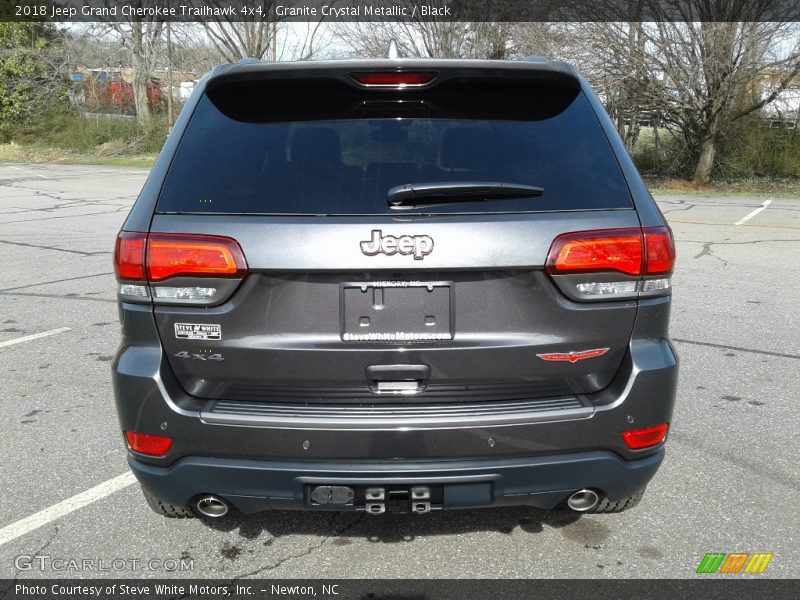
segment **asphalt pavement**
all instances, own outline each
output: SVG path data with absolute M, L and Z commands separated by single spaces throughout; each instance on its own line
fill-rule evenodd
M 373 517 L 343 513 L 276 512 L 214 521 L 163 519 L 150 511 L 128 471 L 110 389 L 110 363 L 119 340 L 112 261 L 114 238 L 147 174 L 146 170 L 108 167 L 0 163 L 0 491 L 0 578 L 83 577 L 319 577 L 454 577 L 691 577 L 706 552 L 770 552 L 775 556 L 761 577 L 800 577 L 800 486 L 797 435 L 800 407 L 800 198 L 676 195 L 656 197 L 675 233 L 678 253 L 671 332 L 681 359 L 679 397 L 664 464 L 638 507 L 622 514 L 582 516 L 523 508 L 457 511 L 419 515 Z

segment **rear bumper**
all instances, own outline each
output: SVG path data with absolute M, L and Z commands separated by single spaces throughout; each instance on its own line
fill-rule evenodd
M 200 493 L 222 494 L 245 513 L 271 508 L 297 508 L 306 506 L 303 494 L 311 483 L 330 485 L 338 482 L 417 483 L 435 481 L 441 486 L 483 483 L 475 488 L 453 488 L 467 500 L 445 497 L 445 505 L 479 506 L 520 503 L 548 508 L 564 500 L 570 492 L 586 487 L 599 489 L 614 501 L 628 496 L 645 485 L 655 473 L 663 455 L 663 445 L 633 452 L 622 442 L 622 431 L 671 422 L 677 386 L 678 360 L 666 336 L 668 298 L 640 303 L 635 334 L 614 380 L 601 392 L 577 396 L 580 407 L 552 406 L 547 410 L 521 409 L 522 404 L 507 411 L 466 410 L 457 416 L 407 419 L 402 413 L 358 416 L 351 406 L 332 417 L 320 411 L 310 418 L 271 411 L 223 416 L 214 411 L 214 401 L 198 399 L 179 386 L 164 356 L 150 310 L 127 308 L 124 313 L 126 336 L 113 364 L 114 393 L 121 429 L 172 438 L 173 446 L 162 459 L 131 454 L 130 464 L 143 486 L 157 497 L 174 504 L 184 504 Z M 246 410 L 255 412 L 255 403 Z
M 144 489 L 164 501 L 178 505 L 187 505 L 202 494 L 220 495 L 245 514 L 271 509 L 295 509 L 310 508 L 309 491 L 314 485 L 382 486 L 424 485 L 432 487 L 441 486 L 443 493 L 442 501 L 435 508 L 449 509 L 521 504 L 550 509 L 566 499 L 574 491 L 584 488 L 597 489 L 614 501 L 629 496 L 645 486 L 658 469 L 664 455 L 663 450 L 638 460 L 625 460 L 610 452 L 592 452 L 517 459 L 456 461 L 334 462 L 264 461 L 190 457 L 182 459 L 167 467 L 153 466 L 129 457 L 129 464 Z M 336 510 L 358 510 L 353 506 L 332 506 Z M 313 506 L 323 510 L 329 507 Z

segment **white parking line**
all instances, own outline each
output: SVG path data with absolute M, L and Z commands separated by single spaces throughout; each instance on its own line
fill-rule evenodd
M 24 342 L 33 340 L 53 335 L 72 330 L 68 326 L 56 329 L 47 331 L 17 338 L 5 341 L 0 343 L 0 348 L 9 346 Z
M 13 169 L 45 179 L 50 179 L 47 176 L 31 171 L 14 166 L 10 165 L 6 165 Z
M 771 203 L 772 199 L 767 200 L 758 208 L 749 213 L 741 219 L 734 223 L 734 225 L 741 225 L 748 221 L 766 209 Z
M 129 486 L 136 481 L 134 475 L 128 472 L 106 481 L 96 486 L 62 501 L 43 510 L 0 529 L 0 546 L 43 526 L 63 516 L 73 512 Z

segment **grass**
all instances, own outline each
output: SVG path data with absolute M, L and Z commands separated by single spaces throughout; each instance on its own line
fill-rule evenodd
M 65 164 L 85 164 L 115 166 L 148 168 L 152 167 L 157 154 L 108 155 L 95 151 L 80 151 L 34 145 L 21 145 L 13 143 L 0 144 L 0 162 L 44 163 Z
M 152 125 L 145 128 L 138 125 L 135 119 L 108 115 L 85 115 L 69 110 L 43 115 L 36 120 L 6 128 L 4 143 L 0 143 L 0 161 L 13 161 L 39 163 L 61 163 L 151 167 L 166 138 L 167 131 L 165 121 L 157 116 Z
M 681 179 L 662 179 L 645 177 L 648 187 L 653 194 L 716 196 L 722 195 L 729 196 L 742 195 L 740 196 L 767 195 L 785 198 L 793 198 L 800 199 L 800 179 L 779 179 L 763 177 L 757 178 L 748 178 L 720 181 L 714 181 L 704 186 L 695 186 L 689 181 Z

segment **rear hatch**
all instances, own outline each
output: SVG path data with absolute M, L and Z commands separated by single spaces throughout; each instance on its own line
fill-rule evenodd
M 209 281 L 207 274 L 172 272 L 177 277 L 150 284 L 156 288 L 217 288 L 213 297 L 186 302 L 174 297 L 156 303 L 154 313 L 170 365 L 187 393 L 204 398 L 309 403 L 413 403 L 527 399 L 591 393 L 605 387 L 618 369 L 627 347 L 637 309 L 636 292 L 609 295 L 596 286 L 638 282 L 634 271 L 559 273 L 546 263 L 555 239 L 569 232 L 639 229 L 639 220 L 611 147 L 575 75 L 560 66 L 472 64 L 403 61 L 349 66 L 234 67 L 210 79 L 179 144 L 162 189 L 149 234 L 221 235 L 237 243 L 246 267 Z M 595 287 L 596 295 L 576 293 L 576 282 Z

